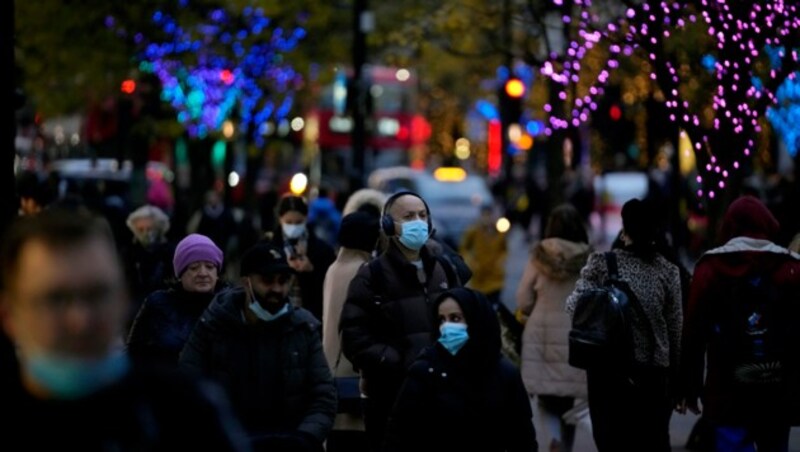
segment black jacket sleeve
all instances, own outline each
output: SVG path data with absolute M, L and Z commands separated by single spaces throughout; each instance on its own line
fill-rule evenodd
M 381 326 L 380 311 L 375 305 L 376 294 L 373 288 L 369 266 L 364 264 L 349 285 L 347 296 L 340 319 L 343 353 L 353 364 L 356 369 L 363 371 L 367 374 L 385 371 L 396 372 L 402 365 L 401 354 L 387 341 L 381 333 Z

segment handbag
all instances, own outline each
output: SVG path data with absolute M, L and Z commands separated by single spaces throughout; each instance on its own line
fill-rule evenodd
M 334 380 L 337 392 L 337 398 L 338 402 L 337 413 L 344 413 L 361 416 L 362 412 L 362 404 L 360 388 L 360 376 L 351 376 L 339 377 L 335 376 L 337 370 L 342 356 L 341 339 L 340 333 L 340 348 L 334 368 Z
M 338 403 L 337 413 L 345 413 L 357 415 L 361 415 L 362 405 L 361 396 L 359 388 L 360 376 L 350 376 L 346 377 L 334 377 L 337 391 Z

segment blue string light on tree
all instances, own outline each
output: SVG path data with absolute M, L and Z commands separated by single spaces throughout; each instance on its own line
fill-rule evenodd
M 796 125 L 800 124 L 800 81 L 798 81 L 798 73 L 794 72 L 776 91 L 777 105 L 769 108 L 767 111 L 767 117 L 774 128 L 782 137 L 790 156 L 795 157 L 800 143 L 800 128 Z
M 283 55 L 293 50 L 306 33 L 301 26 L 290 28 L 274 27 L 262 8 L 245 7 L 237 15 L 219 7 L 208 11 L 202 21 L 190 26 L 184 26 L 173 16 L 163 11 L 153 12 L 151 20 L 161 30 L 160 37 L 146 37 L 137 32 L 134 41 L 143 49 L 140 54 L 140 70 L 155 73 L 162 85 L 161 98 L 175 109 L 178 120 L 192 137 L 202 137 L 220 130 L 224 121 L 230 118 L 237 118 L 241 132 L 248 134 L 258 145 L 263 145 L 264 137 L 258 133 L 259 126 L 267 121 L 279 121 L 289 115 L 296 90 L 302 85 L 302 76 L 284 61 Z M 179 0 L 178 8 L 188 8 L 188 0 Z M 106 23 L 110 28 L 115 23 L 111 17 Z

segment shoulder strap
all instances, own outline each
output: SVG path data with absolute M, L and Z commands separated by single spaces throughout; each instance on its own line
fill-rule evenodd
M 642 318 L 646 326 L 650 336 L 653 336 L 654 331 L 649 318 L 640 303 L 637 296 L 628 285 L 629 290 L 628 293 L 629 303 L 636 311 L 638 316 Z M 623 282 L 619 277 L 616 255 L 613 251 L 608 251 L 604 253 L 609 275 L 609 281 L 612 285 L 616 282 Z
M 459 278 L 456 271 L 453 267 L 453 265 L 447 257 L 443 255 L 436 255 L 435 257 L 442 267 L 445 272 L 449 287 L 452 288 L 461 286 Z
M 608 271 L 608 276 L 610 280 L 615 281 L 619 281 L 618 267 L 617 264 L 616 255 L 613 251 L 609 251 L 605 253 L 605 257 Z

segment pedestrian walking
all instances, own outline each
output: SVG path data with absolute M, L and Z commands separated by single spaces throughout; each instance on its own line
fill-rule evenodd
M 305 199 L 299 196 L 285 195 L 280 200 L 277 207 L 277 215 L 280 227 L 268 235 L 267 239 L 277 246 L 283 248 L 288 260 L 288 264 L 295 272 L 298 283 L 292 296 L 296 303 L 310 312 L 318 319 L 322 319 L 323 287 L 326 272 L 336 257 L 332 247 L 317 237 L 316 233 L 307 226 L 309 209 Z
M 576 399 L 587 399 L 586 371 L 570 366 L 568 362 L 568 338 L 572 320 L 566 310 L 566 299 L 573 291 L 579 276 L 592 250 L 589 244 L 588 234 L 581 215 L 571 204 L 562 204 L 551 211 L 543 235 L 543 239 L 532 247 L 530 255 L 516 292 L 518 313 L 526 320 L 522 341 L 521 374 L 531 401 L 536 401 L 542 425 L 547 426 L 546 437 L 550 439 L 545 450 L 550 451 L 571 452 L 575 436 L 575 425 L 567 423 L 563 418 L 564 414 L 575 406 Z
M 438 338 L 434 344 L 427 347 L 411 366 L 393 408 L 387 428 L 384 451 L 437 450 L 479 450 L 483 452 L 537 451 L 536 433 L 532 421 L 532 413 L 525 389 L 517 367 L 501 353 L 500 326 L 491 304 L 482 293 L 468 288 L 454 288 L 440 295 L 434 302 L 439 318 Z
M 125 265 L 125 274 L 129 287 L 132 303 L 128 321 L 128 327 L 137 313 L 146 297 L 153 292 L 167 288 L 169 279 L 173 276 L 172 260 L 174 253 L 175 245 L 166 238 L 170 228 L 170 219 L 160 208 L 150 205 L 143 205 L 128 215 L 126 223 L 133 236 L 133 241 L 123 248 L 123 261 Z
M 633 343 L 633 361 L 632 366 L 610 365 L 587 369 L 588 398 L 594 438 L 599 451 L 671 451 L 669 432 L 670 417 L 674 404 L 672 399 L 676 383 L 674 375 L 678 368 L 682 324 L 681 283 L 678 268 L 658 252 L 658 240 L 663 237 L 657 219 L 657 213 L 651 204 L 634 198 L 623 204 L 621 247 L 612 249 L 618 265 L 618 277 L 630 287 L 641 310 L 631 309 L 628 316 Z M 590 255 L 573 292 L 567 299 L 567 311 L 573 313 L 576 302 L 583 293 L 602 286 L 610 274 L 604 253 L 597 252 Z
M 343 352 L 361 376 L 361 389 L 366 398 L 364 416 L 366 430 L 371 450 L 378 451 L 383 443 L 386 422 L 408 368 L 422 349 L 432 343 L 437 323 L 429 305 L 441 292 L 461 285 L 457 271 L 443 258 L 431 251 L 427 245 L 431 234 L 431 212 L 423 199 L 415 193 L 405 191 L 396 193 L 387 199 L 382 211 L 381 228 L 387 244 L 385 251 L 370 263 L 361 267 L 350 284 L 340 321 Z
M 731 203 L 723 217 L 720 234 L 722 245 L 703 254 L 694 269 L 683 336 L 684 350 L 682 372 L 685 398 L 679 412 L 690 411 L 699 415 L 702 401 L 702 417 L 713 426 L 716 451 L 788 451 L 790 426 L 800 422 L 800 377 L 796 348 L 798 343 L 797 322 L 800 306 L 796 295 L 800 292 L 800 256 L 774 243 L 781 226 L 759 198 L 744 195 Z
M 173 260 L 175 275 L 178 280 L 172 287 L 152 293 L 145 300 L 134 321 L 126 341 L 127 350 L 131 357 L 159 363 L 177 365 L 179 354 L 186 342 L 194 326 L 215 295 L 228 286 L 220 278 L 223 261 L 223 253 L 208 237 L 198 234 L 190 234 L 178 243 Z
M 210 190 L 205 193 L 204 205 L 192 215 L 187 226 L 187 232 L 200 234 L 208 237 L 226 254 L 229 250 L 237 230 L 237 223 L 229 206 L 226 205 L 221 193 L 216 190 Z
M 522 326 L 516 319 L 512 311 L 501 302 L 500 297 L 505 281 L 505 264 L 508 253 L 506 244 L 507 236 L 505 232 L 500 232 L 496 226 L 496 217 L 493 204 L 488 203 L 481 206 L 480 215 L 476 221 L 465 231 L 459 246 L 459 252 L 465 263 L 472 270 L 472 275 L 467 286 L 483 293 L 495 308 L 500 321 L 503 340 L 503 351 L 514 363 L 519 364 L 521 344 Z
M 337 258 L 327 271 L 324 287 L 323 310 L 323 346 L 327 360 L 336 379 L 342 382 L 358 382 L 359 374 L 342 352 L 339 322 L 346 298 L 349 285 L 361 266 L 370 260 L 377 244 L 379 232 L 379 216 L 365 211 L 356 211 L 345 216 L 342 221 L 338 237 L 339 248 Z M 338 393 L 339 407 L 333 430 L 326 445 L 328 452 L 347 451 L 354 452 L 367 450 L 366 445 L 360 395 L 357 384 L 343 385 Z M 345 387 L 353 391 L 349 394 L 344 393 Z
M 282 249 L 262 241 L 243 253 L 240 267 L 241 287 L 221 292 L 216 296 L 193 330 L 179 358 L 180 365 L 214 379 L 224 387 L 236 414 L 242 422 L 256 451 L 319 452 L 333 425 L 336 409 L 336 392 L 331 373 L 322 348 L 320 323 L 308 310 L 291 305 L 288 296 L 294 273 Z

